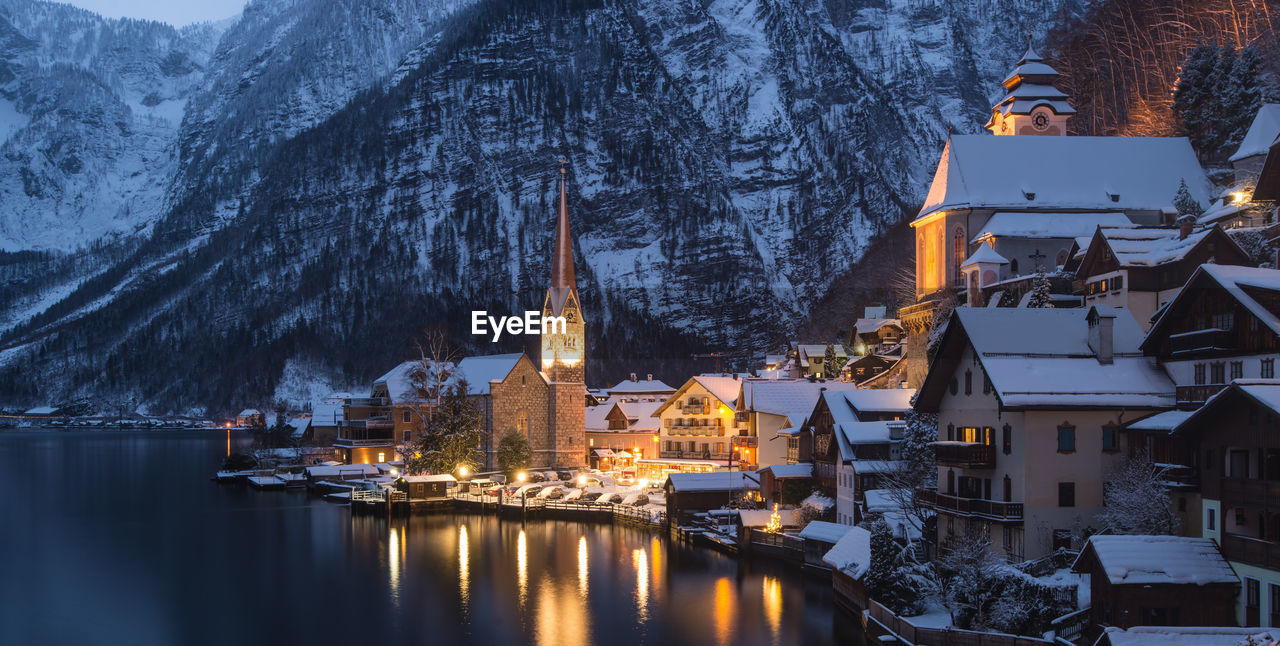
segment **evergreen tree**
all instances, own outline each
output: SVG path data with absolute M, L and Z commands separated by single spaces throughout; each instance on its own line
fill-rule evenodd
M 423 432 L 411 447 L 410 455 L 406 459 L 406 466 L 411 473 L 450 473 L 463 466 L 474 471 L 482 463 L 483 455 L 479 447 L 482 440 L 482 416 L 476 404 L 467 398 L 468 384 L 464 381 L 459 381 L 446 389 L 438 404 L 426 421 Z
M 1037 274 L 1033 281 L 1032 291 L 1027 306 L 1029 308 L 1053 308 L 1050 282 L 1044 270 L 1043 266 L 1037 268 Z
M 1219 48 L 1213 44 L 1201 43 L 1190 51 L 1181 69 L 1173 95 L 1172 109 L 1180 122 L 1182 133 L 1190 138 L 1197 150 L 1203 149 L 1202 133 L 1212 124 L 1205 124 L 1206 115 L 1205 108 L 1212 100 L 1212 88 L 1210 81 L 1218 61 Z
M 897 614 L 912 614 L 920 600 L 921 592 L 912 588 L 909 584 L 911 578 L 903 575 L 901 558 L 902 548 L 894 539 L 891 528 L 882 518 L 877 517 L 864 526 L 870 533 L 870 563 L 863 579 L 868 595 Z
M 836 346 L 833 344 L 827 346 L 824 356 L 824 365 L 823 376 L 827 378 L 838 378 L 843 367 L 848 358 L 841 358 L 836 352 Z
M 511 429 L 502 436 L 497 447 L 496 458 L 499 467 L 509 478 L 519 471 L 526 469 L 531 465 L 532 457 L 532 448 L 527 438 L 523 434 Z
M 1204 211 L 1203 207 L 1191 195 L 1188 187 L 1183 179 L 1173 199 L 1173 205 L 1177 211 L 1179 216 L 1183 216 L 1188 215 L 1197 216 L 1201 215 Z
M 1233 152 L 1241 143 L 1263 102 L 1258 73 L 1261 62 L 1256 47 L 1251 45 L 1241 49 L 1238 56 L 1234 57 L 1227 88 L 1222 97 L 1223 103 L 1222 113 L 1231 130 L 1227 133 L 1227 152 Z

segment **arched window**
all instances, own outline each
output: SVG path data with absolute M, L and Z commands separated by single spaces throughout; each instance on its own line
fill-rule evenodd
M 953 266 L 954 270 L 953 284 L 958 287 L 964 284 L 963 272 L 961 271 L 960 266 L 966 258 L 967 246 L 965 240 L 964 229 L 961 227 L 956 227 L 953 234 L 952 247 Z
M 524 411 L 518 411 L 516 418 L 516 431 L 521 435 L 527 437 L 528 435 L 528 414 Z
M 1064 248 L 1057 253 L 1056 259 L 1056 263 L 1058 266 L 1062 266 L 1066 265 L 1068 252 Z
M 1010 270 L 1011 274 L 1016 275 L 1018 274 L 1018 263 L 1016 258 L 1012 258 L 1014 259 L 1010 259 Z

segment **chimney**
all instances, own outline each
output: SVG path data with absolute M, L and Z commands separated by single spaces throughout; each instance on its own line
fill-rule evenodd
M 630 381 L 634 382 L 637 381 L 637 374 L 635 373 L 630 373 L 629 378 L 630 376 Z
M 1087 315 L 1089 331 L 1089 347 L 1095 354 L 1100 364 L 1108 365 L 1113 363 L 1114 353 L 1114 329 L 1115 315 L 1109 306 L 1105 312 L 1094 306 Z
M 653 381 L 653 375 L 650 373 L 649 372 L 646 376 L 646 381 Z
M 1181 240 L 1187 238 L 1192 232 L 1195 221 L 1195 216 L 1188 214 L 1178 218 L 1179 230 L 1179 239 Z

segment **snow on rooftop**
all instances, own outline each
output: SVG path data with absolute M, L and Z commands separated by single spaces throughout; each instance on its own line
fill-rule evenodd
M 1130 219 L 1124 213 L 1116 212 L 1090 213 L 1048 213 L 998 212 L 993 215 L 970 242 L 975 243 L 988 235 L 999 238 L 1050 239 L 1090 237 L 1099 225 L 1113 227 L 1132 226 Z
M 24 414 L 27 415 L 49 415 L 55 413 L 58 409 L 54 407 L 46 406 L 42 406 L 27 410 Z
M 993 249 L 990 245 L 984 244 L 980 244 L 975 252 L 960 265 L 963 268 L 982 263 L 988 263 L 1000 265 L 1009 264 L 1009 261 Z
M 1237 150 L 1228 160 L 1232 162 L 1257 155 L 1266 155 L 1280 133 L 1280 104 L 1270 103 L 1261 106 L 1254 118 L 1245 136 Z
M 259 410 L 255 409 L 245 409 L 240 412 L 236 417 L 248 417 L 262 414 Z
M 855 323 L 855 328 L 858 335 L 876 332 L 883 327 L 892 325 L 901 328 L 902 326 L 899 320 L 894 318 L 860 318 Z
M 735 404 L 742 386 L 741 380 L 731 376 L 709 375 L 697 375 L 693 380 L 707 390 L 710 394 L 723 403 L 731 407 Z
M 1199 585 L 1239 583 L 1239 579 L 1212 539 L 1170 536 L 1138 536 L 1096 535 L 1091 537 L 1072 569 L 1080 571 L 1090 563 L 1084 560 L 1090 553 L 1095 556 L 1112 585 L 1190 584 Z
M 638 402 L 620 401 L 617 406 L 627 418 L 629 423 L 629 430 L 635 431 L 652 430 L 658 430 L 660 426 L 660 419 L 654 415 L 658 408 L 662 406 L 663 401 L 642 401 Z
M 917 392 L 915 388 L 896 388 L 894 389 L 860 389 L 844 391 L 844 397 L 857 413 L 878 412 L 882 413 L 891 412 L 900 412 L 904 414 L 911 408 L 910 402 Z
M 813 476 L 813 467 L 812 463 L 798 463 L 796 464 L 778 464 L 768 466 L 761 470 L 767 469 L 772 473 L 774 478 L 780 479 L 793 478 L 809 478 Z
M 1193 411 L 1170 410 L 1146 417 L 1128 425 L 1127 429 L 1149 431 L 1171 431 L 1192 415 Z
M 1275 333 L 1280 334 L 1280 318 L 1274 313 L 1247 293 L 1243 288 L 1255 288 L 1271 291 L 1280 292 L 1280 271 L 1271 269 L 1209 264 L 1204 264 L 1196 271 L 1206 273 L 1217 282 L 1234 298 L 1247 308 Z
M 471 356 L 464 358 L 458 363 L 457 368 L 450 381 L 456 382 L 459 378 L 464 378 L 468 385 L 468 395 L 488 395 L 491 381 L 504 379 L 523 355 L 521 352 L 495 355 L 479 356 Z
M 988 135 L 954 135 L 948 140 L 918 219 L 946 209 L 965 208 L 1125 211 L 1136 210 L 1166 211 L 1173 208 L 1172 201 L 1184 179 L 1193 197 L 1202 204 L 1209 204 L 1209 182 L 1187 138 L 1101 137 L 995 137 Z
M 721 472 L 697 473 L 673 473 L 668 475 L 668 485 L 677 492 L 716 491 L 759 489 L 759 476 L 754 472 L 725 471 Z
M 779 379 L 775 380 L 748 380 L 742 383 L 744 402 L 747 410 L 788 417 L 788 426 L 799 426 L 813 410 L 816 403 L 823 392 L 835 392 L 855 389 L 855 384 L 844 382 L 820 382 L 803 379 Z
M 292 428 L 291 437 L 294 438 L 302 438 L 307 429 L 311 426 L 312 418 L 308 417 L 297 417 L 288 421 L 287 424 Z
M 621 394 L 672 393 L 677 389 L 657 379 L 633 380 L 628 379 L 620 382 L 607 390 L 611 396 Z
M 416 483 L 447 482 L 456 482 L 456 478 L 449 474 L 430 474 L 428 475 L 405 475 L 401 477 L 405 482 Z
M 1180 260 L 1209 234 L 1212 229 L 1206 228 L 1193 232 L 1183 239 L 1178 228 L 1172 227 L 1144 228 L 1103 228 L 1102 233 L 1121 267 L 1152 267 Z
M 1141 626 L 1124 629 L 1109 626 L 1105 631 L 1105 641 L 1098 641 L 1113 646 L 1273 646 L 1280 637 L 1280 630 L 1273 628 L 1247 627 L 1190 627 Z
M 392 403 L 406 403 L 419 401 L 418 386 L 421 382 L 425 386 L 425 379 L 435 378 L 431 375 L 424 375 L 424 364 L 420 359 L 402 362 L 374 381 L 375 387 L 384 385 Z M 450 362 L 442 367 L 447 372 L 452 372 L 454 365 Z M 433 367 L 430 372 L 436 372 Z
M 353 464 L 351 465 L 326 465 L 305 467 L 305 471 L 309 477 L 323 477 L 346 476 L 363 475 L 370 476 L 379 474 L 379 470 L 375 465 L 369 464 Z
M 1167 375 L 1138 350 L 1144 334 L 1129 311 L 1108 307 L 1063 309 L 983 308 L 958 307 L 954 318 L 960 322 L 1004 406 L 1012 407 L 1091 406 L 1172 408 L 1174 403 L 1174 386 Z M 1113 333 L 1114 358 L 1111 363 L 1101 363 L 1088 343 L 1089 332 L 1086 317 L 1094 309 L 1115 314 Z
M 861 527 L 854 527 L 841 537 L 823 557 L 823 561 L 834 569 L 845 573 L 856 579 L 860 578 L 865 574 L 869 567 L 871 559 L 870 534 L 867 530 Z
M 809 540 L 818 541 L 835 544 L 854 528 L 850 525 L 846 525 L 824 521 L 819 521 L 815 520 L 808 523 L 799 534 L 802 539 Z

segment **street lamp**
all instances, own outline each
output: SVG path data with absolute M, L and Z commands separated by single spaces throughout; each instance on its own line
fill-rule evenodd
M 465 478 L 468 474 L 468 468 L 464 465 L 460 465 L 458 468 L 458 472 L 460 477 Z
M 526 500 L 525 492 L 518 490 L 521 502 L 522 516 L 525 512 Z M 523 471 L 516 473 L 517 481 L 522 484 L 527 480 L 527 474 Z

